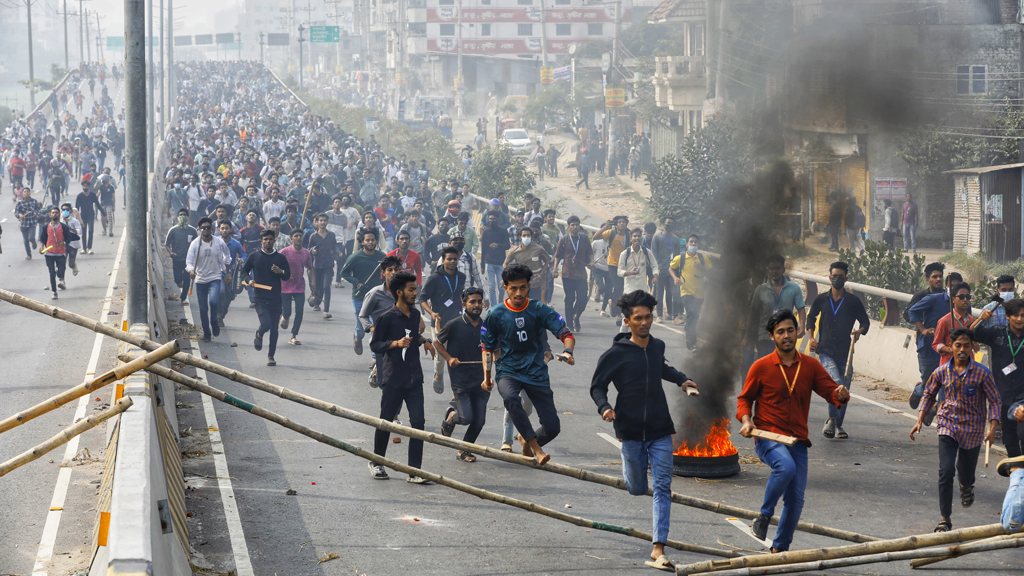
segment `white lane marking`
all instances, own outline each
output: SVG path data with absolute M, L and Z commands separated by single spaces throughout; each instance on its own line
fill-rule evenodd
M 58 477 L 38 549 L 32 576 L 48 576 L 47 566 L 51 560 L 73 468 L 69 467 L 60 467 L 58 473 Z M 126 241 L 127 227 L 122 232 L 105 296 L 99 322 L 103 323 L 107 321 L 118 272 Z M 94 376 L 97 367 L 104 338 L 103 334 L 96 334 L 91 354 L 87 366 L 86 377 Z M 85 395 L 79 399 L 72 423 L 84 418 L 91 395 Z M 63 461 L 66 462 L 76 456 L 81 436 L 76 436 L 67 443 Z
M 917 416 L 908 413 L 891 406 L 875 401 L 859 395 L 851 393 L 851 397 L 874 405 L 884 409 L 891 413 L 899 414 L 914 420 L 917 421 Z
M 752 528 L 737 518 L 726 518 L 727 522 L 732 525 L 751 538 L 760 544 L 765 548 L 771 548 L 772 542 L 766 539 L 762 540 L 758 538 L 752 533 Z
M 236 573 L 240 576 L 254 576 L 254 573 L 234 493 L 234 489 L 229 472 L 216 414 L 212 400 L 208 395 L 202 394 L 203 406 L 213 454 L 218 485 L 230 538 Z M 182 307 L 188 323 L 195 325 L 192 308 L 199 305 L 197 301 L 194 305 Z M 207 373 L 203 370 L 196 367 L 196 377 L 202 381 L 208 382 Z M 195 349 L 194 356 L 203 357 L 198 342 L 193 342 Z
M 597 435 L 610 443 L 617 448 L 621 450 L 621 444 L 619 440 L 610 435 L 606 433 L 597 433 Z
M 3 223 L 7 221 L 9 219 L 5 218 L 2 218 L 4 219 L 0 220 L 0 223 Z

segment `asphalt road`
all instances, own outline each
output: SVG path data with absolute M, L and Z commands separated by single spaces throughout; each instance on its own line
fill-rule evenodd
M 255 575 L 414 573 L 456 575 L 585 573 L 618 575 L 628 570 L 643 570 L 650 544 L 624 536 L 584 529 L 434 485 L 409 485 L 399 473 L 386 482 L 371 479 L 364 461 L 219 403 L 215 410 L 247 552 Z M 936 500 L 937 456 L 933 428 L 911 443 L 908 432 L 913 422 L 893 403 L 890 411 L 855 398 L 847 417 L 848 441 L 827 441 L 814 433 L 804 520 L 882 537 L 894 537 L 930 532 L 939 519 Z M 265 353 L 251 347 L 257 317 L 240 296 L 227 318 L 227 329 L 201 352 L 211 360 L 342 406 L 376 415 L 379 409 L 379 391 L 366 386 L 368 355 L 356 356 L 351 348 L 352 319 L 345 290 L 335 289 L 331 321 L 307 310 L 298 347 L 282 344 L 276 356 L 278 367 L 265 367 Z M 427 444 L 423 468 L 486 489 L 596 520 L 650 531 L 652 500 L 592 484 L 482 458 L 473 465 L 457 461 L 453 450 Z M 600 434 L 614 433 L 598 416 L 588 391 L 594 363 L 609 345 L 614 330 L 610 319 L 599 319 L 592 303 L 578 340 L 575 368 L 553 362 L 551 375 L 563 433 L 547 447 L 555 461 L 609 474 L 621 474 L 618 449 Z M 209 447 L 204 447 L 207 425 L 199 395 L 179 390 L 179 418 L 194 456 L 183 463 L 190 489 L 190 539 L 206 564 L 217 570 L 232 569 L 235 561 L 229 538 Z M 743 463 L 742 474 L 718 482 L 676 477 L 673 490 L 750 509 L 759 508 L 768 471 L 753 455 L 753 442 L 736 436 Z M 211 375 L 210 384 L 363 448 L 372 449 L 372 430 Z M 757 544 L 718 515 L 674 505 L 670 537 L 702 545 L 756 549 Z M 997 522 L 1006 480 L 981 467 L 975 506 L 964 511 L 955 503 L 953 525 L 960 527 Z M 1020 555 L 1006 550 L 942 563 L 934 573 L 958 574 L 968 567 L 1000 575 L 1021 570 Z M 678 326 L 656 326 L 654 334 L 668 342 L 670 362 L 685 369 L 687 357 Z M 494 447 L 500 444 L 502 412 L 498 395 L 492 393 L 486 426 L 478 442 Z M 427 429 L 437 432 L 449 396 L 434 394 L 426 388 Z M 905 562 L 845 569 L 850 574 L 908 574 Z M 836 541 L 797 532 L 794 549 L 844 544 Z M 810 419 L 811 431 L 820 430 L 827 413 L 824 402 L 816 398 Z M 405 461 L 408 441 L 389 445 L 388 457 Z M 683 563 L 706 558 L 671 550 L 670 557 Z M 855 382 L 854 392 L 885 403 L 885 398 L 863 390 L 863 382 Z M 670 402 L 681 397 L 679 389 L 669 386 Z M 339 557 L 318 565 L 317 560 L 333 552 Z M 429 380 L 432 366 L 423 360 L 424 374 Z
M 69 453 L 64 446 L 0 478 L 0 573 L 64 575 L 88 567 L 99 477 L 105 450 L 105 424 L 80 436 L 77 449 Z M 114 366 L 117 346 L 109 339 L 103 339 L 99 349 L 93 332 L 5 303 L 0 303 L 0 339 L 4 344 L 0 388 L 5 403 L 3 418 L 84 381 Z M 60 292 L 57 306 L 93 318 L 101 318 L 123 229 L 119 221 L 113 237 L 100 237 L 101 226 L 98 220 L 92 255 L 78 254 L 79 276 L 66 271 L 67 290 Z M 35 253 L 31 261 L 26 261 L 8 182 L 0 199 L 0 222 L 4 226 L 3 253 L 0 257 L 0 287 L 51 304 L 45 257 Z M 80 402 L 73 402 L 5 433 L 0 438 L 0 461 L 7 460 L 56 434 L 73 421 Z M 120 325 L 125 287 L 122 268 L 111 293 L 108 320 Z M 87 397 L 81 413 L 88 415 L 111 402 L 112 387 Z M 73 184 L 63 200 L 72 202 L 81 189 Z M 48 205 L 37 178 L 34 198 Z M 123 221 L 124 213 L 118 188 L 117 220 Z M 62 466 L 66 458 L 78 454 L 79 458 Z M 98 359 L 94 370 L 89 369 L 93 355 Z M 116 94 L 115 110 L 120 108 L 120 96 Z M 86 107 L 93 102 L 87 96 Z

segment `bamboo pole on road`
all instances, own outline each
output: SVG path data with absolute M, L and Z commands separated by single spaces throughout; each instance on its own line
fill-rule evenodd
M 966 544 L 946 547 L 897 551 L 865 555 L 839 559 L 823 560 L 769 567 L 749 568 L 697 574 L 696 576 L 757 576 L 823 570 L 874 563 L 891 562 L 917 558 L 910 565 L 915 567 L 969 554 L 1024 546 L 1024 535 L 1012 534 L 982 540 Z
M 53 437 L 31 449 L 7 461 L 0 464 L 0 477 L 29 462 L 36 460 L 57 447 L 69 441 L 73 438 L 97 426 L 103 422 L 125 411 L 133 405 L 131 397 L 123 397 L 111 408 L 78 421 Z
M 541 465 L 532 458 L 504 452 L 491 448 L 396 424 L 392 422 L 344 408 L 238 372 L 197 357 L 181 354 L 196 362 L 187 362 L 195 366 L 231 379 L 236 382 L 333 415 L 372 426 L 379 429 L 451 448 L 469 452 L 502 461 L 525 466 L 627 491 L 625 481 L 620 478 L 551 462 Z M 671 492 L 672 502 L 725 515 L 754 519 L 760 513 L 678 493 Z M 800 521 L 797 528 L 806 532 L 854 542 L 864 542 L 877 540 L 877 538 Z M 146 369 L 159 376 L 177 381 L 179 374 L 157 364 Z M 772 522 L 777 524 L 777 517 L 773 517 Z M 653 490 L 649 490 L 647 495 L 653 495 Z
M 277 424 L 320 442 L 399 472 L 429 480 L 433 482 L 483 499 L 508 505 L 582 527 L 617 533 L 648 541 L 652 539 L 652 534 L 631 528 L 599 522 L 572 515 L 526 501 L 489 491 L 383 457 L 300 424 L 286 417 L 243 400 L 191 377 L 154 365 L 152 372 L 230 405 Z M 678 550 L 728 558 L 739 557 L 739 553 L 732 550 L 725 550 L 670 540 L 665 545 Z
M 738 574 L 737 569 L 757 569 L 743 573 L 756 574 L 764 574 L 771 573 L 763 568 L 790 564 L 830 560 L 890 552 L 895 552 L 970 541 L 1007 533 L 1001 524 L 990 524 L 944 532 L 910 536 L 902 538 L 835 547 L 783 552 L 776 554 L 762 554 L 727 560 L 717 560 L 677 566 L 676 573 L 683 576 L 728 571 L 732 574 Z
M 0 421 L 0 433 L 5 432 L 66 404 L 71 401 L 124 378 L 131 374 L 169 357 L 178 352 L 180 348 L 177 341 L 172 341 L 147 354 L 131 360 L 106 372 L 95 378 L 67 390 L 14 415 Z
M 371 425 L 377 428 L 420 439 L 436 444 L 468 451 L 491 458 L 544 470 L 566 476 L 619 489 L 626 490 L 625 481 L 619 478 L 549 462 L 542 466 L 531 459 L 514 455 L 401 426 L 317 400 L 190 354 L 179 352 L 171 357 L 181 362 L 301 404 L 323 410 L 335 415 Z M 68 322 L 134 345 L 150 352 L 160 347 L 159 343 L 120 330 L 94 320 L 23 296 L 0 288 L 0 300 Z M 755 519 L 760 513 L 708 500 L 672 492 L 671 499 L 675 503 L 720 514 L 749 519 Z M 810 533 L 855 542 L 867 542 L 880 540 L 874 537 L 800 521 L 795 529 Z M 771 518 L 771 524 L 778 524 L 778 515 Z M 647 495 L 653 495 L 653 491 L 649 490 Z

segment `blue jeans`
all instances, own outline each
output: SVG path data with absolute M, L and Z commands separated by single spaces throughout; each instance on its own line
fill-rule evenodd
M 356 319 L 355 326 L 355 338 L 361 341 L 363 340 L 365 333 L 362 323 L 359 319 L 359 315 L 364 301 L 352 299 L 352 303 Z
M 760 460 L 772 469 L 765 491 L 764 499 L 760 512 L 769 517 L 773 516 L 779 498 L 784 497 L 783 509 L 772 546 L 779 551 L 787 551 L 792 541 L 794 532 L 802 511 L 807 480 L 808 466 L 807 446 L 800 442 L 791 447 L 772 441 L 757 439 L 755 443 L 755 450 Z
M 623 474 L 629 493 L 633 495 L 646 495 L 648 488 L 647 470 L 650 466 L 654 490 L 652 543 L 666 544 L 668 538 L 671 506 L 671 489 L 673 469 L 673 448 L 671 435 L 651 441 L 642 441 L 624 440 L 621 444 L 621 453 L 623 464 Z
M 505 410 L 503 424 L 503 444 L 512 444 L 514 437 L 514 425 L 510 414 L 508 410 Z M 533 411 L 533 407 L 532 403 L 527 396 L 520 395 L 524 409 L 527 415 L 531 415 Z
M 207 338 L 211 337 L 211 329 L 210 322 L 211 312 L 215 320 L 217 318 L 220 295 L 223 285 L 222 280 L 217 279 L 208 283 L 198 283 L 195 285 L 196 293 L 199 305 L 200 316 L 204 337 Z
M 913 249 L 911 250 L 916 250 L 916 224 L 903 224 L 903 246 L 904 250 Z
M 922 355 L 919 350 L 918 357 L 919 369 L 921 380 L 915 387 L 911 400 L 919 403 L 924 394 L 925 387 L 932 374 L 939 367 L 939 358 Z M 940 387 L 936 400 L 936 404 L 932 411 L 937 410 L 937 408 L 944 398 L 944 390 Z M 914 404 L 910 405 L 916 410 L 917 406 Z
M 1008 488 L 1004 499 L 1001 516 L 1001 522 L 1004 528 L 1009 531 L 1018 531 L 1024 523 L 1024 469 L 1018 468 L 1012 471 L 1010 475 L 1010 484 Z
M 826 370 L 832 379 L 838 384 L 845 387 L 849 390 L 852 384 L 843 379 L 843 373 L 845 370 L 845 361 L 842 366 L 834 359 L 830 356 L 825 354 L 819 354 L 819 361 Z M 845 417 L 847 404 L 843 404 L 840 408 L 829 403 L 828 408 L 829 418 L 835 421 L 837 426 L 842 427 Z
M 487 263 L 485 272 L 486 276 L 488 301 L 492 307 L 499 303 L 503 302 L 504 298 L 501 275 L 503 271 L 503 265 L 501 265 Z

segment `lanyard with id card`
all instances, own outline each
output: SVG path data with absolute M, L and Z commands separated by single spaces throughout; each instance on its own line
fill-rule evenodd
M 1011 336 L 1009 330 L 1006 330 L 1007 340 L 1007 344 L 1010 351 L 1012 359 L 1010 364 L 1001 369 L 1004 375 L 1008 375 L 1017 370 L 1015 359 L 1016 356 L 1024 345 L 1024 337 L 1014 350 L 1012 343 Z

